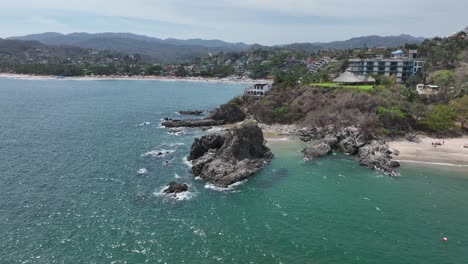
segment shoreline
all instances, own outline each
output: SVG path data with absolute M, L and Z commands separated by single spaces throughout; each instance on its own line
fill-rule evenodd
M 0 73 L 0 79 L 32 80 L 61 80 L 84 81 L 103 81 L 120 80 L 143 81 L 177 81 L 194 82 L 217 83 L 227 83 L 248 84 L 252 84 L 258 82 L 269 82 L 270 84 L 271 80 L 265 80 L 261 79 L 257 80 L 244 78 L 240 79 L 228 78 L 217 78 L 195 77 L 178 77 L 156 76 L 79 76 L 71 77 L 57 78 L 57 76 L 47 75 L 13 74 L 15 73 Z
M 468 148 L 464 148 L 463 145 L 468 143 L 468 136 L 464 136 L 459 138 L 451 138 L 437 139 L 425 136 L 419 137 L 419 139 L 423 142 L 419 143 L 410 142 L 405 140 L 397 140 L 389 142 L 390 147 L 396 149 L 400 152 L 400 155 L 394 158 L 396 160 L 402 163 L 426 165 L 440 167 L 438 166 L 457 168 L 463 170 L 468 170 Z M 443 142 L 444 144 L 435 147 L 431 144 L 434 142 Z
M 464 136 L 459 138 L 455 138 L 437 139 L 425 136 L 418 137 L 423 141 L 420 143 L 408 142 L 406 139 L 396 140 L 388 142 L 390 148 L 398 150 L 401 153 L 393 160 L 406 164 L 429 166 L 439 168 L 461 171 L 468 171 L 468 148 L 464 148 L 463 145 L 468 143 L 468 136 Z M 297 135 L 293 132 L 300 128 L 294 125 L 273 125 L 259 124 L 259 125 L 264 133 L 267 141 L 292 140 L 296 139 Z M 432 142 L 444 142 L 445 144 L 435 147 L 432 146 Z

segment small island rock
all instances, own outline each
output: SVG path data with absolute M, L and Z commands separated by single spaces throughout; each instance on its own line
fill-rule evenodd
M 188 189 L 188 185 L 184 183 L 178 183 L 173 181 L 168 184 L 168 186 L 162 191 L 166 194 L 175 194 L 183 192 L 186 192 Z
M 262 168 L 274 157 L 269 148 L 265 146 L 263 134 L 261 130 L 254 121 L 247 121 L 230 130 L 225 135 L 217 134 L 207 135 L 199 139 L 196 139 L 192 146 L 190 155 L 188 159 L 193 164 L 192 171 L 193 175 L 203 179 L 219 187 L 226 187 L 232 184 L 243 180 L 252 175 Z

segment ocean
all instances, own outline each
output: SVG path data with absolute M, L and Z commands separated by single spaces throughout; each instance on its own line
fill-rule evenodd
M 192 177 L 186 159 L 193 139 L 206 133 L 198 128 L 171 131 L 160 126 L 163 117 L 184 118 L 175 112 L 181 110 L 209 110 L 242 93 L 244 86 L 239 84 L 165 81 L 93 81 L 0 79 L 0 263 L 381 263 L 467 263 L 468 256 L 468 175 L 448 169 L 405 164 L 400 170 L 401 178 L 391 178 L 359 166 L 352 158 L 336 153 L 329 157 L 305 164 L 299 151 L 304 144 L 294 140 L 276 140 L 268 142 L 276 156 L 272 163 L 249 180 L 229 189 L 219 189 Z M 188 183 L 191 191 L 174 199 L 161 195 L 161 189 L 172 180 Z M 448 242 L 441 242 L 447 236 Z

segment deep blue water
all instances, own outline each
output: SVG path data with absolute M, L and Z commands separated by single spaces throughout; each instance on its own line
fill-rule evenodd
M 468 177 L 461 172 L 406 166 L 401 169 L 401 178 L 393 179 L 359 166 L 352 159 L 338 154 L 312 163 L 303 163 L 299 151 L 302 144 L 294 141 L 273 141 L 269 143 L 276 155 L 272 164 L 245 183 L 229 191 L 212 190 L 202 181 L 194 180 L 185 161 L 193 138 L 206 133 L 198 129 L 185 129 L 179 135 L 160 127 L 160 120 L 165 117 L 180 117 L 174 112 L 189 109 L 211 109 L 242 93 L 243 86 L 236 84 L 142 81 L 77 81 L 57 80 L 41 81 L 0 79 L 0 263 L 465 263 L 468 258 Z M 171 180 L 188 182 L 191 192 L 180 201 L 159 195 L 160 190 Z M 161 158 L 151 156 L 152 151 L 171 152 Z M 450 238 L 448 243 L 441 243 L 442 235 Z M 137 172 L 144 168 L 148 171 L 144 175 Z M 151 122 L 149 126 L 137 126 L 144 122 Z

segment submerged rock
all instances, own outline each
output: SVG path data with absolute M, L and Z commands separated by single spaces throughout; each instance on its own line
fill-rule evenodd
M 186 192 L 188 189 L 188 185 L 184 183 L 178 183 L 173 181 L 168 184 L 168 185 L 163 191 L 163 193 L 168 194 L 175 194 L 183 192 Z
M 188 159 L 193 164 L 192 171 L 195 177 L 199 177 L 219 187 L 226 187 L 232 184 L 243 180 L 250 176 L 266 165 L 273 157 L 273 155 L 267 146 L 266 148 L 262 131 L 254 121 L 247 121 L 230 130 L 225 135 L 215 134 L 211 134 L 195 140 L 192 146 L 190 155 Z
M 307 160 L 313 160 L 317 158 L 326 156 L 332 153 L 332 150 L 331 146 L 325 143 L 320 143 L 313 145 L 302 150 L 302 153 L 304 153 L 304 159 Z

